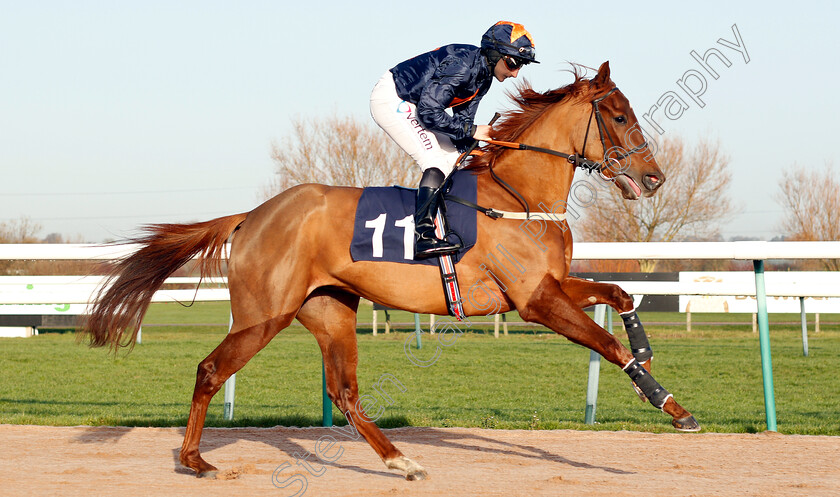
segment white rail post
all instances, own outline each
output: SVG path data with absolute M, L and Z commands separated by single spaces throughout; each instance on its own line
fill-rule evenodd
M 232 421 L 234 414 L 235 393 L 236 375 L 234 372 L 224 384 L 224 401 L 223 416 L 225 420 Z M 232 312 L 230 316 L 229 333 L 232 328 L 233 320 Z
M 600 354 L 590 350 L 589 369 L 585 413 L 585 424 L 595 424 L 595 414 L 597 401 L 600 367 Z M 600 304 L 595 307 L 594 321 L 600 326 L 604 326 L 606 310 L 607 306 L 604 304 Z
M 800 297 L 801 318 L 802 336 L 803 350 L 803 354 L 806 358 L 809 355 L 808 350 L 808 343 L 807 320 L 805 306 L 805 297 Z
M 422 329 L 420 323 L 420 315 L 416 313 L 414 315 L 415 328 L 415 332 L 417 348 L 420 349 L 422 348 L 422 337 L 421 339 Z
M 374 306 L 372 313 L 372 334 L 373 336 L 377 336 L 377 328 L 378 324 L 377 311 L 375 308 L 375 303 Z

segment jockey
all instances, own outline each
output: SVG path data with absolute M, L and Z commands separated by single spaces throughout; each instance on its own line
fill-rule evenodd
M 415 227 L 415 260 L 457 252 L 461 245 L 436 238 L 434 231 L 434 216 L 442 199 L 436 193 L 446 176 L 453 168 L 459 156 L 477 140 L 490 140 L 491 126 L 474 124 L 478 103 L 490 88 L 494 76 L 500 82 L 518 75 L 521 66 L 536 61 L 533 38 L 522 25 L 501 20 L 489 28 L 482 38 L 480 47 L 464 44 L 447 45 L 400 63 L 385 73 L 375 86 L 371 95 L 370 108 L 373 119 L 396 143 L 414 159 L 423 172 L 416 198 Z

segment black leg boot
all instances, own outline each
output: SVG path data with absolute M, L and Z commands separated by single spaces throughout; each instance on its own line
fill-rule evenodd
M 434 219 L 440 200 L 439 195 L 435 195 L 436 188 L 425 186 L 420 186 L 417 191 L 416 202 L 416 211 L 414 216 L 415 226 L 415 260 L 455 253 L 461 248 L 461 244 L 455 244 L 436 238 Z

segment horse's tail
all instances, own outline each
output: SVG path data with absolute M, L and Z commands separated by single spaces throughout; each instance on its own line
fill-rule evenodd
M 221 266 L 224 259 L 226 242 L 238 226 L 245 220 L 247 213 L 243 213 L 194 224 L 157 224 L 143 227 L 144 235 L 126 242 L 141 244 L 140 249 L 130 255 L 116 261 L 106 263 L 106 280 L 98 291 L 90 312 L 84 321 L 84 332 L 88 334 L 91 347 L 110 346 L 115 352 L 120 347 L 133 348 L 140 325 L 154 294 L 172 273 L 200 253 L 200 276 L 221 275 Z

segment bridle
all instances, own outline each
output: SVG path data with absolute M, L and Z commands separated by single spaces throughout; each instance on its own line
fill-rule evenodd
M 516 150 L 526 150 L 538 152 L 560 157 L 565 159 L 575 167 L 580 167 L 589 173 L 596 172 L 605 180 L 612 180 L 603 174 L 603 170 L 609 167 L 604 163 L 607 161 L 619 163 L 624 159 L 643 150 L 648 146 L 647 141 L 629 150 L 616 145 L 608 131 L 599 106 L 601 102 L 618 90 L 615 86 L 602 96 L 591 101 L 592 107 L 586 129 L 583 146 L 580 154 L 569 154 L 551 149 L 529 145 L 522 143 L 490 140 L 486 143 Z M 593 116 L 596 122 L 604 155 L 602 163 L 585 158 L 585 152 Z M 530 218 L 530 209 L 526 201 L 512 186 L 496 175 L 491 162 L 488 166 L 491 175 L 493 179 L 514 195 L 525 208 L 526 219 Z M 478 210 L 493 218 L 503 217 L 490 208 L 485 208 L 471 202 L 446 194 L 445 198 Z M 607 159 L 607 152 L 614 149 L 620 149 L 625 151 L 612 158 Z M 466 157 L 473 151 L 478 141 L 469 150 L 461 155 L 457 163 L 461 164 Z M 497 113 L 490 122 L 491 125 L 501 116 Z M 605 139 L 605 134 L 612 148 L 607 149 Z M 448 175 L 442 187 L 446 187 L 449 177 Z
M 639 145 L 628 150 L 616 144 L 607 130 L 605 122 L 599 106 L 601 102 L 619 89 L 615 87 L 603 95 L 591 101 L 592 108 L 587 124 L 582 150 L 580 154 L 568 154 L 551 149 L 529 145 L 522 143 L 491 140 L 487 143 L 507 148 L 535 151 L 561 157 L 565 159 L 575 167 L 580 167 L 590 173 L 597 172 L 603 176 L 602 170 L 606 167 L 604 162 L 608 160 L 617 162 L 643 150 L 648 146 L 646 141 Z M 586 158 L 585 153 L 593 116 L 595 118 L 600 140 L 604 153 L 604 159 L 601 163 Z M 615 157 L 607 159 L 607 152 L 614 149 L 620 149 L 624 151 Z M 610 148 L 606 148 L 605 135 L 610 144 Z
M 604 155 L 604 161 L 608 160 L 619 162 L 633 154 L 637 153 L 644 149 L 648 146 L 646 141 L 628 151 L 622 147 L 616 145 L 608 131 L 598 104 L 618 90 L 615 86 L 607 93 L 591 102 L 592 108 L 587 125 L 581 156 L 585 158 L 585 151 L 588 139 L 588 135 L 593 115 L 593 113 L 599 130 L 600 140 Z M 617 155 L 616 157 L 607 159 L 608 152 L 617 148 L 625 151 Z M 607 149 L 604 138 L 605 134 L 610 143 L 611 147 Z M 601 173 L 604 166 L 603 161 L 597 171 Z

